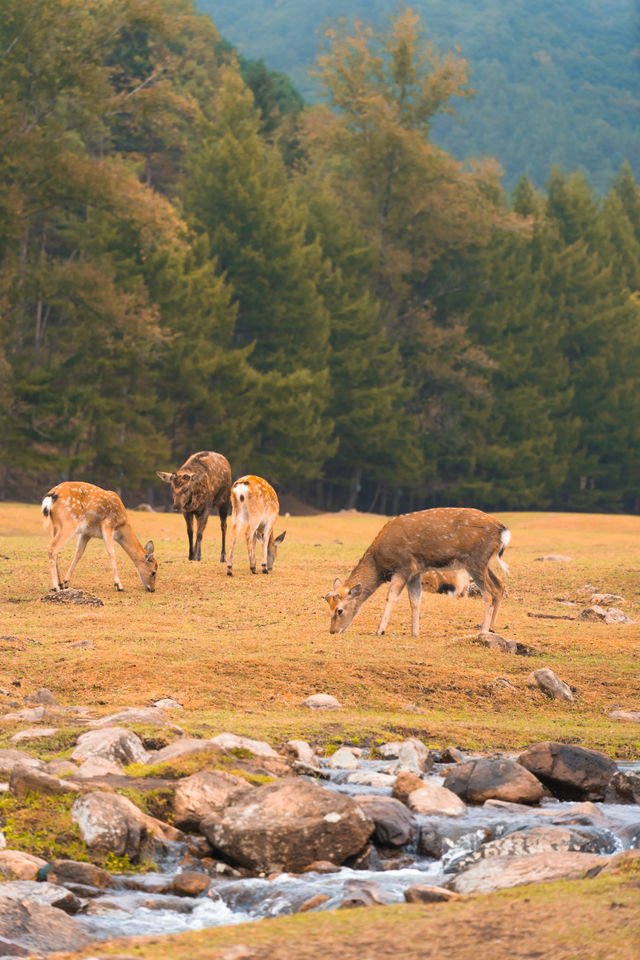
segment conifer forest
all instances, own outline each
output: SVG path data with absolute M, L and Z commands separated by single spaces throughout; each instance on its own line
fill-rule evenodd
M 286 74 L 240 54 L 209 16 L 185 0 L 2 0 L 0 24 L 0 497 L 35 500 L 60 479 L 86 480 L 153 502 L 166 496 L 154 471 L 174 469 L 196 450 L 217 450 L 229 458 L 235 476 L 252 472 L 319 509 L 355 508 L 388 514 L 446 504 L 496 509 L 547 509 L 640 512 L 640 192 L 636 156 L 610 142 L 616 168 L 604 185 L 578 169 L 549 163 L 542 185 L 524 169 L 507 189 L 486 128 L 479 159 L 445 149 L 436 131 L 459 106 L 469 118 L 475 109 L 465 52 L 434 43 L 426 22 L 408 5 L 390 9 L 383 27 L 337 17 L 315 37 L 314 97 L 303 96 Z M 501 137 L 510 126 L 516 146 L 524 116 L 501 112 Z

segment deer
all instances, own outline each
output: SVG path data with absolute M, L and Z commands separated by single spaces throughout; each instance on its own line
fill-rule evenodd
M 462 567 L 455 565 L 441 569 L 430 568 L 422 576 L 422 587 L 425 591 L 456 597 L 469 597 L 471 579 L 467 570 Z
M 488 566 L 493 557 L 507 573 L 508 568 L 501 558 L 512 534 L 499 520 L 479 510 L 468 508 L 434 508 L 428 510 L 401 515 L 389 521 L 380 531 L 345 581 L 335 578 L 332 590 L 324 596 L 330 607 L 330 634 L 341 633 L 347 629 L 362 605 L 383 583 L 390 582 L 385 608 L 377 630 L 377 636 L 385 633 L 394 606 L 405 585 L 409 596 L 412 618 L 412 637 L 418 637 L 423 573 L 430 568 L 441 568 L 457 564 L 466 569 L 485 597 L 484 617 L 481 629 L 483 633 L 493 631 L 504 590 L 504 584 Z
M 227 518 L 231 508 L 230 493 L 232 478 L 229 461 L 221 454 L 213 451 L 203 451 L 192 454 L 175 473 L 156 471 L 158 477 L 163 481 L 170 484 L 173 497 L 173 507 L 176 512 L 182 512 L 186 524 L 189 547 L 188 557 L 189 561 L 201 561 L 201 544 L 210 509 L 217 508 L 219 513 L 222 542 L 220 562 L 225 563 L 226 547 L 226 532 Z M 194 543 L 193 528 L 194 517 L 197 523 L 196 539 Z
M 102 539 L 111 564 L 116 591 L 124 590 L 118 574 L 114 545 L 114 541 L 122 547 L 135 565 L 142 583 L 147 591 L 154 592 L 158 563 L 154 555 L 154 544 L 150 539 L 143 548 L 134 533 L 122 501 L 116 493 L 87 482 L 66 481 L 52 488 L 45 496 L 42 502 L 42 514 L 50 520 L 53 536 L 48 546 L 48 553 L 53 589 L 56 593 L 69 586 L 73 573 L 91 538 Z M 61 580 L 58 562 L 60 550 L 73 535 L 78 535 L 77 546 L 65 579 Z
M 233 576 L 233 556 L 236 540 L 240 531 L 244 526 L 251 573 L 256 574 L 256 540 L 262 540 L 262 574 L 269 574 L 273 569 L 278 547 L 285 539 L 286 531 L 274 538 L 273 529 L 279 514 L 279 503 L 277 495 L 272 486 L 264 479 L 254 475 L 246 475 L 235 481 L 231 489 L 231 500 L 233 509 L 227 568 L 227 576 Z

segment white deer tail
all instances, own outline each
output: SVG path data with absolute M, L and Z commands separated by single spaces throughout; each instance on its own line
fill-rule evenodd
M 501 568 L 507 573 L 510 573 L 509 568 L 501 558 L 511 539 L 511 532 L 505 528 L 501 533 L 500 537 L 502 545 L 497 554 L 496 559 Z

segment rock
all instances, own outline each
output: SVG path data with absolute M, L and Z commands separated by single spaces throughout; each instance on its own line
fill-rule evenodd
M 58 733 L 58 728 L 29 728 L 29 729 L 19 732 L 10 737 L 10 742 L 15 743 L 23 741 L 36 739 L 44 737 L 52 737 Z
M 599 606 L 605 606 L 618 603 L 626 603 L 625 599 L 619 595 L 608 593 L 594 593 L 590 599 L 590 603 Z
M 77 775 L 79 769 L 75 763 L 63 758 L 55 758 L 55 759 L 46 764 L 46 772 L 55 776 L 62 776 L 66 774 Z
M 418 841 L 418 851 L 437 860 L 442 860 L 446 872 L 454 872 L 455 864 L 469 853 L 479 849 L 480 845 L 486 842 L 492 838 L 492 833 L 489 827 L 473 827 L 466 823 L 461 823 L 451 818 L 442 818 L 429 821 L 421 826 Z M 451 858 L 455 856 L 455 863 Z
M 143 502 L 134 507 L 136 511 L 145 512 L 155 512 L 153 507 L 149 503 Z
M 327 710 L 342 709 L 342 706 L 337 699 L 330 695 L 324 694 L 317 694 L 309 697 L 299 705 L 312 709 L 323 709 Z
M 408 772 L 413 773 L 419 776 L 431 769 L 433 762 L 431 755 L 425 746 L 420 741 L 415 738 L 410 738 L 401 743 L 398 750 L 397 758 L 397 762 L 388 769 L 388 773 L 397 775 L 402 772 Z
M 115 713 L 89 722 L 88 726 L 98 729 L 109 727 L 113 727 L 117 728 L 119 724 L 137 724 L 149 726 L 158 726 L 163 727 L 169 725 L 170 722 L 163 710 L 157 707 L 146 708 L 126 708 Z
M 407 803 L 409 795 L 414 791 L 423 787 L 424 783 L 421 777 L 409 772 L 401 772 L 396 778 L 393 784 L 392 793 L 392 797 L 405 804 Z
M 541 783 L 535 775 L 514 760 L 502 758 L 478 758 L 459 763 L 445 771 L 445 786 L 467 803 L 480 804 L 489 799 L 498 799 L 510 802 L 533 804 L 539 803 L 545 792 Z
M 117 856 L 129 856 L 132 860 L 138 857 L 142 847 L 151 838 L 162 845 L 182 839 L 182 833 L 173 827 L 145 814 L 128 799 L 117 794 L 96 791 L 82 795 L 74 804 L 71 813 L 72 819 L 78 824 L 84 841 L 95 856 L 113 853 Z
M 176 788 L 173 800 L 175 822 L 182 827 L 198 827 L 203 817 L 220 812 L 242 794 L 252 790 L 251 785 L 242 778 L 225 772 L 204 770 L 180 780 Z
M 269 873 L 286 871 L 299 872 L 312 862 L 321 859 L 340 864 L 361 850 L 374 830 L 374 825 L 352 799 L 296 778 L 288 778 L 280 782 L 258 787 L 242 797 L 218 816 L 204 819 L 200 827 L 213 847 L 240 864 L 253 870 Z
M 6 879 L 27 880 L 35 881 L 39 870 L 46 866 L 47 861 L 39 857 L 21 851 L 9 849 L 2 849 L 0 852 L 0 876 Z
M 78 739 L 77 745 L 71 755 L 71 759 L 80 761 L 99 757 L 122 766 L 132 763 L 146 764 L 149 760 L 149 756 L 138 736 L 125 728 L 115 726 L 104 729 L 92 730 L 81 735 Z
M 20 956 L 48 953 L 56 951 L 75 952 L 82 950 L 91 942 L 91 938 L 84 927 L 76 920 L 60 910 L 48 905 L 27 900 L 21 901 L 0 895 L 0 948 L 5 955 Z
M 163 698 L 155 702 L 154 706 L 163 710 L 173 710 L 177 709 L 181 710 L 184 709 L 183 705 L 178 702 L 172 698 L 168 697 L 169 698 Z
M 280 755 L 266 742 L 253 740 L 249 738 L 240 736 L 230 733 L 222 733 L 211 739 L 211 743 L 218 747 L 224 751 L 233 751 L 235 750 L 244 751 L 254 756 L 281 759 Z
M 630 624 L 635 623 L 622 610 L 612 607 L 606 608 L 596 605 L 583 609 L 576 619 L 576 621 L 586 622 L 603 622 L 607 624 L 618 623 L 623 623 Z
M 85 649 L 94 649 L 94 644 L 92 640 L 87 639 L 83 639 L 70 644 L 70 648 Z M 103 605 L 101 600 L 99 605 Z
M 408 797 L 407 803 L 410 809 L 419 814 L 433 816 L 447 816 L 456 817 L 464 815 L 466 811 L 466 805 L 455 793 L 444 787 L 425 782 L 422 787 L 411 792 Z
M 586 824 L 584 825 L 598 824 L 602 825 L 607 819 L 602 809 L 590 801 L 573 804 L 568 810 L 556 815 L 552 815 L 552 822 L 555 824 Z
M 388 760 L 397 759 L 401 748 L 405 741 L 394 741 L 385 743 L 384 743 L 376 747 L 376 751 L 382 759 Z
M 328 759 L 328 766 L 332 769 L 343 769 L 354 770 L 358 768 L 358 758 L 349 748 L 342 746 Z
M 515 655 L 518 651 L 518 645 L 516 641 L 491 632 L 481 633 L 478 637 L 478 642 L 487 647 L 503 653 L 511 654 Z
M 329 895 L 319 893 L 310 898 L 301 905 L 298 912 L 302 913 L 316 908 L 329 900 Z
M 6 847 L 6 839 L 4 834 L 0 829 L 0 851 L 5 849 Z
M 341 868 L 330 861 L 324 860 L 317 861 L 314 861 L 303 869 L 302 873 L 306 873 L 315 872 L 323 874 L 339 872 Z
M 42 688 L 35 693 L 35 694 L 27 696 L 23 699 L 27 703 L 34 703 L 52 706 L 59 706 L 58 702 L 54 695 L 46 688 Z
M 640 774 L 630 771 L 618 771 L 614 773 L 606 787 L 604 798 L 605 802 L 631 804 L 640 804 Z
M 62 910 L 67 913 L 76 913 L 81 907 L 80 901 L 66 888 L 47 882 L 20 880 L 3 882 L 0 886 L 2 898 L 40 903 Z
M 591 832 L 574 830 L 560 827 L 549 827 L 545 825 L 515 831 L 481 845 L 478 850 L 472 853 L 462 861 L 463 867 L 483 859 L 492 858 L 521 857 L 537 854 L 543 855 L 549 852 L 568 851 L 588 853 L 609 854 L 613 852 L 614 842 L 611 837 Z
M 88 758 L 78 769 L 77 767 L 74 777 L 79 780 L 84 779 L 89 779 L 111 775 L 122 775 L 122 767 L 116 762 L 99 757 Z
M 343 899 L 340 905 L 340 909 L 364 907 L 393 903 L 394 899 L 393 895 L 373 883 L 365 881 L 353 880 L 345 883 Z
M 418 885 L 412 885 L 404 891 L 404 898 L 409 903 L 430 903 L 445 902 L 462 899 L 460 894 L 446 888 L 438 886 Z
M 415 832 L 416 826 L 414 819 L 403 803 L 390 797 L 383 797 L 370 794 L 354 796 L 355 800 L 368 818 L 375 824 L 374 840 L 383 846 L 403 846 L 411 842 Z
M 182 737 L 165 747 L 149 755 L 148 763 L 155 765 L 165 763 L 194 754 L 201 753 L 211 753 L 221 755 L 223 752 L 222 748 L 212 742 L 211 740 L 186 737 Z
M 554 672 L 547 668 L 541 668 L 532 672 L 528 677 L 526 682 L 528 686 L 539 689 L 552 699 L 557 699 L 566 702 L 573 702 L 574 698 L 570 687 L 564 681 L 560 680 Z
M 531 746 L 519 756 L 518 762 L 538 778 L 557 798 L 565 800 L 602 800 L 608 783 L 617 771 L 617 766 L 613 761 L 601 752 L 578 746 L 553 742 L 543 742 Z
M 53 861 L 47 875 L 47 881 L 58 886 L 71 887 L 88 887 L 102 890 L 116 888 L 118 884 L 109 872 L 90 863 L 62 859 L 58 859 Z
M 57 795 L 77 791 L 78 786 L 67 780 L 62 780 L 41 770 L 28 766 L 16 765 L 10 773 L 9 788 L 14 797 L 20 799 L 31 793 L 36 793 L 50 795 Z
M 630 722 L 640 723 L 640 711 L 632 710 L 627 710 L 615 709 L 610 711 L 607 715 L 610 719 L 625 721 Z
M 313 766 L 317 765 L 317 759 L 314 750 L 306 741 L 296 740 L 289 740 L 285 746 L 285 753 L 299 762 Z
M 27 722 L 29 723 L 42 722 L 46 719 L 50 719 L 51 715 L 46 711 L 44 707 L 36 707 L 34 708 L 27 708 L 0 716 L 0 720 L 10 722 Z
M 0 775 L 6 777 L 10 774 L 14 766 L 19 765 L 27 765 L 37 769 L 45 770 L 45 764 L 40 760 L 32 757 L 26 752 L 19 750 L 2 748 L 0 751 Z
M 442 763 L 458 763 L 466 760 L 465 754 L 459 749 L 452 746 L 447 746 L 442 752 Z
M 567 563 L 571 563 L 574 561 L 570 557 L 562 555 L 551 554 L 536 558 L 534 558 L 538 561 L 546 562 Z
M 348 774 L 345 782 L 362 786 L 383 787 L 392 787 L 396 779 L 394 776 L 374 771 L 359 770 Z
M 172 884 L 172 892 L 178 896 L 193 897 L 197 897 L 206 891 L 211 887 L 211 878 L 205 874 L 191 871 L 178 874 L 174 877 Z
M 482 894 L 523 884 L 542 882 L 560 879 L 574 879 L 584 876 L 588 871 L 603 866 L 606 862 L 606 858 L 586 853 L 553 851 L 518 857 L 498 857 L 482 860 L 455 876 L 450 883 L 455 892 L 463 894 Z

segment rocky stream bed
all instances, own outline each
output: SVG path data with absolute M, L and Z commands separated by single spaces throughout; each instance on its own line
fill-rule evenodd
M 71 819 L 79 827 L 90 861 L 45 860 L 12 848 L 0 832 L 0 956 L 12 956 L 85 948 L 113 937 L 166 934 L 293 913 L 409 901 L 430 902 L 481 894 L 507 886 L 566 877 L 594 876 L 622 859 L 640 856 L 640 763 L 620 765 L 597 751 L 554 742 L 534 744 L 518 756 L 469 756 L 456 750 L 434 751 L 417 739 L 379 745 L 373 753 L 346 744 L 330 756 L 317 756 L 309 744 L 292 740 L 278 752 L 268 744 L 224 733 L 206 741 L 181 735 L 167 746 L 151 752 L 125 724 L 142 722 L 133 710 L 89 721 L 70 756 L 45 763 L 21 749 L 0 749 L 0 771 L 12 796 L 72 794 Z M 97 866 L 109 855 L 154 865 L 148 872 L 114 873 Z M 154 790 L 171 800 L 163 818 L 151 816 L 129 797 L 149 795 Z M 195 759 L 196 773 L 167 776 L 166 771 L 186 756 Z M 125 775 L 124 766 L 134 762 L 151 777 Z

